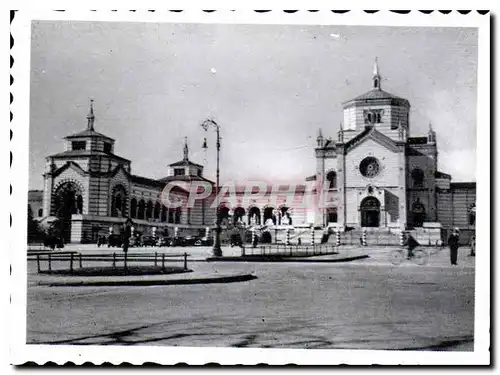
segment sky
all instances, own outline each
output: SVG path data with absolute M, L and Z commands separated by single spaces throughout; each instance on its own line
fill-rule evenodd
M 477 28 L 449 28 L 292 25 L 246 25 L 35 21 L 32 25 L 30 107 L 30 189 L 42 189 L 45 157 L 65 150 L 63 137 L 86 129 L 89 99 L 94 99 L 95 130 L 116 139 L 115 153 L 132 161 L 132 172 L 145 177 L 160 178 L 166 175 L 168 164 L 182 159 L 184 137 L 188 137 L 191 160 L 204 165 L 206 178 L 215 179 L 215 132 L 203 130 L 200 124 L 207 118 L 213 118 L 221 128 L 221 181 L 255 180 L 300 182 L 315 172 L 314 148 L 318 129 L 335 139 L 340 124 L 343 120 L 342 103 L 371 89 L 373 61 L 377 57 L 384 90 L 411 101 L 410 136 L 426 135 L 431 122 L 437 134 L 439 170 L 452 175 L 454 181 L 475 181 L 476 159 L 477 48 L 478 42 Z M 204 136 L 207 140 L 208 150 L 202 150 Z

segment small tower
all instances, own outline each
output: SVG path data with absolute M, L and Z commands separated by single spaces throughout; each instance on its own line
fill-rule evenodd
M 184 153 L 183 158 L 184 161 L 189 161 L 189 156 L 188 158 L 189 151 L 188 146 L 187 137 L 185 137 L 185 141 L 183 153 Z
M 344 138 L 343 131 L 342 123 L 340 123 L 339 126 L 338 137 L 338 141 L 339 143 L 343 143 L 344 142 Z
M 378 62 L 377 56 L 375 59 L 373 70 L 373 74 L 372 78 L 373 82 L 373 88 L 376 89 L 381 90 L 381 77 L 379 73 Z
M 432 123 L 430 121 L 429 124 L 428 139 L 428 143 L 435 144 L 436 142 L 436 134 L 432 127 Z
M 90 108 L 89 113 L 87 116 L 88 123 L 87 130 L 92 131 L 94 131 L 94 126 L 95 116 L 93 110 L 93 99 L 90 99 Z
M 324 146 L 324 136 L 323 138 L 321 127 L 319 130 L 318 128 L 317 144 L 319 148 L 325 147 Z

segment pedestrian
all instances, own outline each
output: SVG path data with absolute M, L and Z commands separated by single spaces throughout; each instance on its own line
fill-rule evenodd
M 408 234 L 407 244 L 408 246 L 408 259 L 411 259 L 414 255 L 413 250 L 420 245 L 416 239 L 410 234 Z
M 476 244 L 476 238 L 475 234 L 471 237 L 471 241 L 470 248 L 471 246 L 471 251 L 469 255 L 471 256 L 475 256 Z
M 129 217 L 124 224 L 122 235 L 123 235 L 122 244 L 124 253 L 126 254 L 128 250 L 130 241 L 132 225 L 133 224 L 131 219 Z
M 451 234 L 448 239 L 448 245 L 450 249 L 450 260 L 452 265 L 457 265 L 457 259 L 459 243 L 459 234 L 460 232 L 458 228 L 454 228 Z

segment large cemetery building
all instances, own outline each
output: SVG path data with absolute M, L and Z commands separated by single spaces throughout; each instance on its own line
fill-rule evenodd
M 375 62 L 370 91 L 343 103 L 344 121 L 334 138 L 326 136 L 319 130 L 316 142 L 316 173 L 306 179 L 305 183 L 286 188 L 280 196 L 300 197 L 301 207 L 294 207 L 290 200 L 272 199 L 271 188 L 258 200 L 245 200 L 245 188 L 226 189 L 231 197 L 220 199 L 220 210 L 224 225 L 237 221 L 245 226 L 334 228 L 342 232 L 348 229 L 370 228 L 370 231 L 387 231 L 393 233 L 406 229 L 429 228 L 433 231 L 459 227 L 466 238 L 475 231 L 476 182 L 452 182 L 451 176 L 438 170 L 437 135 L 430 124 L 427 134 L 411 137 L 410 102 L 383 90 L 378 67 Z M 91 106 L 86 130 L 65 137 L 65 151 L 46 158 L 43 191 L 29 191 L 30 212 L 42 222 L 59 218 L 65 224 L 65 240 L 73 242 L 95 242 L 100 235 L 118 231 L 126 218 L 132 218 L 136 230 L 147 234 L 206 233 L 215 225 L 216 209 L 212 206 L 213 196 L 196 202 L 192 208 L 182 206 L 173 210 L 164 205 L 161 196 L 166 185 L 173 182 L 176 186 L 170 192 L 174 200 L 187 201 L 190 183 L 202 181 L 213 186 L 213 182 L 203 177 L 203 166 L 189 160 L 188 146 L 186 141 L 182 160 L 168 165 L 165 178 L 156 180 L 132 174 L 131 161 L 114 154 L 115 140 L 94 130 L 95 117 Z M 305 208 L 303 202 L 309 202 Z

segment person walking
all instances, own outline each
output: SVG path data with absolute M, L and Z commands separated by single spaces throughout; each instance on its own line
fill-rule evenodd
M 126 254 L 128 250 L 130 241 L 130 238 L 132 234 L 132 227 L 133 223 L 131 219 L 129 217 L 124 224 L 123 227 L 122 236 L 122 244 L 124 253 Z
M 408 260 L 410 260 L 414 255 L 414 254 L 413 250 L 420 245 L 416 239 L 410 234 L 408 234 L 407 244 L 408 246 Z
M 470 256 L 475 256 L 476 251 L 476 235 L 474 234 L 471 239 L 470 248 L 471 246 L 471 251 L 469 255 Z
M 457 265 L 457 259 L 459 243 L 459 234 L 460 232 L 458 228 L 454 228 L 451 234 L 448 239 L 448 245 L 450 249 L 450 257 L 451 265 Z

